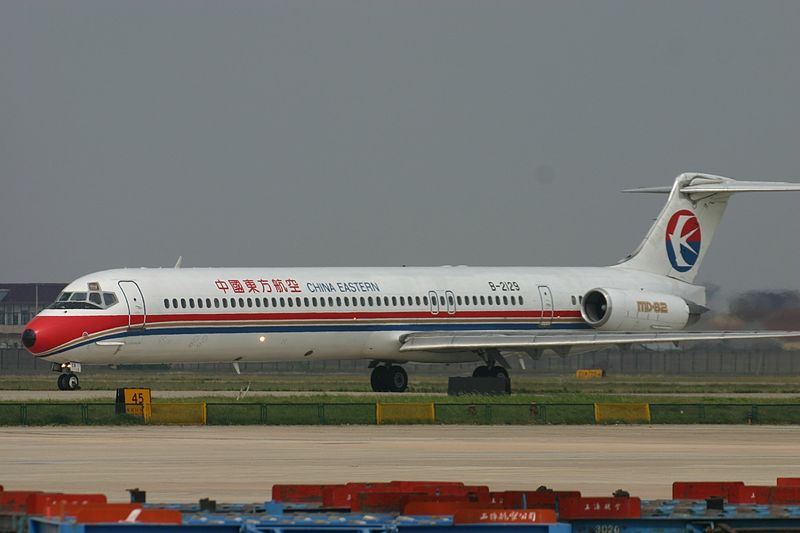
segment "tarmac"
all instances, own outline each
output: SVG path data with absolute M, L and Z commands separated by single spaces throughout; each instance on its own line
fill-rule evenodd
M 207 496 L 220 502 L 257 502 L 267 500 L 273 483 L 342 483 L 350 481 L 453 480 L 474 484 L 487 484 L 494 489 L 535 489 L 541 485 L 557 489 L 578 489 L 586 495 L 608 495 L 621 488 L 643 498 L 669 498 L 673 480 L 740 480 L 752 484 L 774 484 L 776 476 L 800 477 L 800 427 L 786 426 L 679 426 L 248 426 L 164 427 L 0 427 L 0 483 L 8 490 L 38 490 L 106 493 L 112 501 L 126 501 L 128 487 L 146 489 L 149 502 L 191 502 Z

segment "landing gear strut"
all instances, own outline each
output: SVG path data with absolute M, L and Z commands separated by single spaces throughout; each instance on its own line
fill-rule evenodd
M 52 366 L 52 370 L 60 373 L 60 374 L 57 380 L 58 390 L 76 390 L 80 389 L 80 384 L 78 376 L 72 371 L 80 372 L 81 368 L 80 363 L 54 363 Z
M 373 369 L 370 380 L 373 392 L 403 392 L 407 390 L 408 386 L 408 377 L 406 372 L 401 366 L 395 365 L 378 365 Z

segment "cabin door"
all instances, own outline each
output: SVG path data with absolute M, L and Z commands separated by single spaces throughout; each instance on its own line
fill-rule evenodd
M 128 329 L 140 329 L 144 328 L 146 320 L 146 310 L 143 295 L 138 285 L 133 281 L 120 281 L 119 286 L 125 298 L 128 309 L 129 320 Z
M 540 327 L 550 327 L 552 324 L 554 316 L 554 306 L 552 294 L 550 288 L 542 285 L 538 287 L 541 306 L 541 312 Z

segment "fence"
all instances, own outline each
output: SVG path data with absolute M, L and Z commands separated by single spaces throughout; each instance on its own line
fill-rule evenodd
M 422 417 L 417 406 L 415 418 L 406 421 L 393 419 L 391 423 L 418 423 L 498 425 L 594 424 L 599 423 L 646 423 L 641 414 L 646 405 L 652 424 L 800 424 L 800 404 L 634 404 L 627 417 L 619 412 L 609 418 L 602 415 L 609 409 L 602 404 L 581 403 L 527 404 L 474 404 L 438 402 L 427 406 Z M 154 403 L 152 423 L 200 424 L 217 425 L 335 425 L 356 424 L 369 425 L 379 423 L 377 404 L 371 403 L 207 403 L 203 409 L 201 404 L 168 404 Z M 0 425 L 96 425 L 145 424 L 143 417 L 115 413 L 114 403 L 32 403 L 0 403 Z

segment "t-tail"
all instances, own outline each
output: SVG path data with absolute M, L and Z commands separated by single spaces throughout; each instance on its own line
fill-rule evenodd
M 655 222 L 638 248 L 616 266 L 654 273 L 691 283 L 697 274 L 731 195 L 742 192 L 775 192 L 800 191 L 799 183 L 740 181 L 724 177 L 700 173 L 685 173 L 678 176 L 671 188 L 665 187 L 630 189 L 623 192 L 648 193 L 670 193 L 667 202 Z

